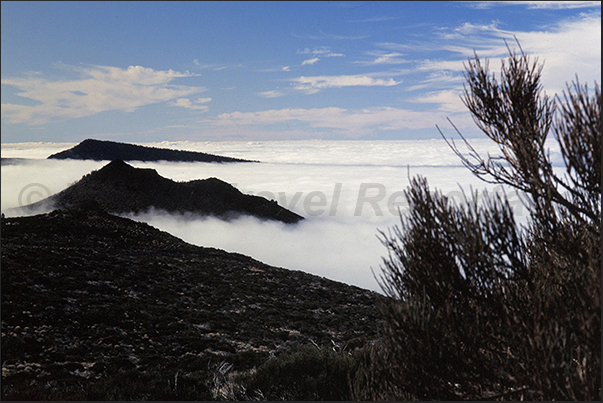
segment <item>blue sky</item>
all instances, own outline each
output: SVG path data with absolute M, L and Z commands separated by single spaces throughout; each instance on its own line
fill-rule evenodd
M 179 141 L 338 139 L 420 139 L 440 137 L 434 125 L 447 126 L 447 116 L 468 135 L 478 134 L 459 97 L 463 86 L 463 63 L 477 50 L 479 57 L 490 58 L 494 70 L 506 53 L 505 38 L 513 48 L 515 35 L 525 51 L 545 62 L 543 84 L 548 95 L 560 92 L 576 76 L 590 85 L 601 82 L 601 2 L 194 2 L 29 2 L 1 1 L 1 62 L 2 142 L 78 142 L 86 138 L 132 142 Z

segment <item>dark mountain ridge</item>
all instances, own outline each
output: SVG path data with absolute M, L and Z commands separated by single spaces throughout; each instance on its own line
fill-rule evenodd
M 84 176 L 80 181 L 58 193 L 36 203 L 23 207 L 24 210 L 35 211 L 39 208 L 66 208 L 94 204 L 112 213 L 138 213 L 153 208 L 176 213 L 190 213 L 213 216 L 228 219 L 243 215 L 249 215 L 263 219 L 277 220 L 286 223 L 296 223 L 304 218 L 297 214 L 280 206 L 274 201 L 270 201 L 260 196 L 246 195 L 231 185 L 216 178 L 211 178 L 186 182 L 177 182 L 159 175 L 156 170 L 147 168 L 135 168 L 121 160 L 114 160 L 100 169 Z
M 50 155 L 47 159 L 74 159 L 111 160 L 118 160 L 131 161 L 135 160 L 142 161 L 165 161 L 188 162 L 258 162 L 253 161 L 198 152 L 158 148 L 118 142 L 90 139 L 87 139 L 70 149 Z
M 209 400 L 216 397 L 214 377 L 227 364 L 239 371 L 247 371 L 268 361 L 271 356 L 304 346 L 341 346 L 350 350 L 377 336 L 377 293 L 302 272 L 273 267 L 243 255 L 192 245 L 149 225 L 96 210 L 68 209 L 30 217 L 1 218 L 2 362 L 2 400 L 120 400 L 177 399 Z

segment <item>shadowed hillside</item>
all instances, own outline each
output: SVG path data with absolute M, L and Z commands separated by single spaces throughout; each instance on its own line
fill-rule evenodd
M 70 209 L 37 216 L 2 219 L 2 272 L 2 399 L 119 400 L 165 399 L 208 400 L 217 397 L 215 376 L 226 368 L 244 372 L 265 363 L 270 357 L 305 346 L 358 346 L 375 337 L 377 326 L 376 293 L 309 274 L 269 266 L 246 256 L 215 249 L 194 246 L 146 224 L 96 211 Z
M 98 170 L 85 175 L 80 181 L 58 193 L 31 205 L 22 208 L 26 210 L 48 207 L 62 208 L 94 204 L 110 212 L 117 213 L 141 212 L 152 208 L 173 212 L 215 216 L 226 219 L 233 218 L 242 215 L 250 215 L 258 218 L 275 220 L 287 223 L 296 223 L 304 218 L 282 207 L 275 202 L 259 196 L 245 195 L 231 185 L 216 178 L 211 178 L 186 182 L 176 182 L 161 176 L 153 169 L 135 168 L 120 160 L 115 160 Z

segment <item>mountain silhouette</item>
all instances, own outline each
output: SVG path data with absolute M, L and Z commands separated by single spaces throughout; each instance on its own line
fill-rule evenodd
M 47 159 L 114 160 L 120 159 L 126 161 L 166 161 L 189 162 L 258 162 L 247 160 L 215 155 L 199 152 L 176 150 L 150 147 L 132 144 L 109 141 L 104 141 L 92 139 L 87 139 L 70 149 L 50 155 Z
M 121 160 L 114 160 L 100 169 L 87 174 L 78 182 L 58 193 L 36 203 L 22 208 L 33 212 L 38 209 L 78 207 L 92 209 L 99 209 L 114 213 L 134 213 L 143 212 L 153 208 L 176 213 L 192 213 L 206 216 L 214 216 L 224 219 L 236 218 L 241 215 L 249 215 L 263 219 L 277 220 L 286 223 L 296 223 L 304 218 L 263 197 L 244 194 L 231 185 L 216 178 L 211 178 L 186 182 L 177 182 L 159 175 L 155 169 L 134 167 Z

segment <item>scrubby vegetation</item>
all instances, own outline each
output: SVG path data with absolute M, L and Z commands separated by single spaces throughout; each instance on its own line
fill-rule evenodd
M 349 378 L 356 371 L 358 363 L 357 359 L 350 352 L 340 351 L 336 348 L 307 346 L 298 350 L 283 354 L 278 358 L 268 361 L 256 370 L 242 376 L 238 379 L 246 390 L 252 392 L 266 400 L 272 401 L 283 400 L 308 401 L 343 401 L 351 399 Z
M 224 381 L 232 375 L 260 369 L 264 363 L 305 346 L 353 345 L 375 337 L 378 318 L 376 293 L 301 272 L 268 266 L 245 256 L 214 249 L 194 246 L 146 224 L 110 215 L 101 210 L 71 209 L 30 217 L 2 218 L 2 349 L 2 400 L 212 400 L 235 396 L 234 391 L 245 397 L 247 391 Z M 232 385 L 231 393 L 224 386 Z
M 543 93 L 540 85 L 541 67 L 522 53 L 511 52 L 503 65 L 499 81 L 477 56 L 470 61 L 466 71 L 467 85 L 463 99 L 479 128 L 499 146 L 500 155 L 480 156 L 463 137 L 466 153 L 450 139 L 450 144 L 466 166 L 477 176 L 492 183 L 504 184 L 527 194 L 530 219 L 525 228 L 516 224 L 510 205 L 504 197 L 491 197 L 482 204 L 473 196 L 464 204 L 456 204 L 438 192 L 431 193 L 425 178 L 414 178 L 406 194 L 410 204 L 410 213 L 402 218 L 399 226 L 381 234 L 390 256 L 384 259 L 380 281 L 388 297 L 381 306 L 384 324 L 382 341 L 373 347 L 355 378 L 355 397 L 364 400 L 414 399 L 425 400 L 490 399 L 533 400 L 601 400 L 601 309 L 600 300 L 601 268 L 601 98 L 598 84 L 592 91 L 576 82 L 569 86 L 563 98 L 548 99 Z M 551 130 L 559 144 L 566 168 L 562 175 L 554 170 L 545 143 Z

